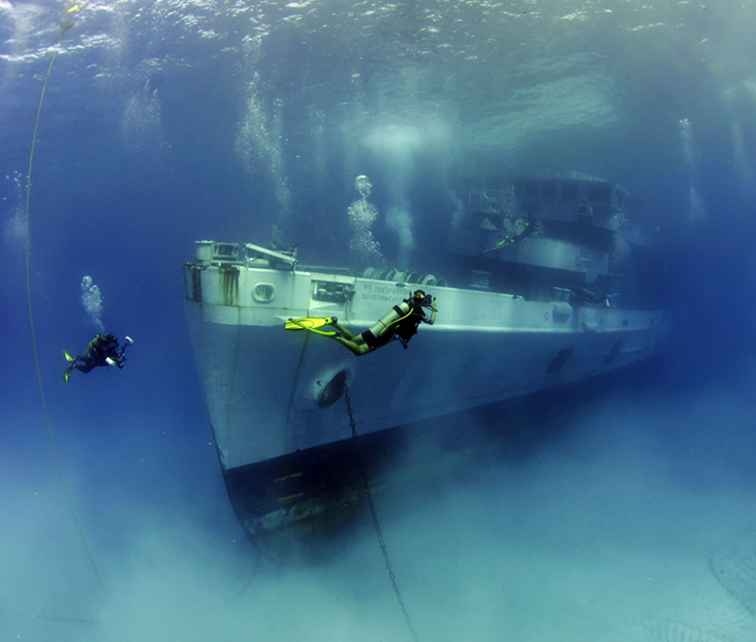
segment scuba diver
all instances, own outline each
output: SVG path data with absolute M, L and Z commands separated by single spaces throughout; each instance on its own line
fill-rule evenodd
M 64 382 L 68 383 L 74 369 L 78 370 L 83 373 L 87 373 L 97 367 L 107 366 L 123 368 L 126 360 L 126 349 L 135 342 L 131 337 L 125 335 L 123 345 L 119 347 L 118 339 L 113 334 L 97 334 L 88 344 L 85 354 L 74 357 L 68 351 L 63 352 L 68 365 L 64 373 Z
M 519 217 L 513 220 L 509 219 L 505 219 L 501 227 L 502 237 L 495 243 L 494 247 L 484 250 L 484 254 L 492 253 L 510 246 L 512 246 L 531 236 L 537 236 L 543 233 L 542 224 L 538 221 L 533 221 L 525 217 Z
M 306 330 L 332 338 L 358 356 L 364 355 L 390 343 L 393 339 L 399 339 L 404 349 L 408 347 L 409 342 L 416 333 L 421 323 L 433 324 L 436 319 L 437 309 L 433 297 L 422 290 L 416 290 L 412 295 L 393 307 L 387 314 L 368 329 L 357 335 L 353 335 L 344 327 L 339 325 L 336 317 L 315 317 L 299 319 L 289 319 L 285 325 L 285 330 Z M 426 313 L 426 308 L 431 310 L 430 317 Z M 320 328 L 334 328 L 330 330 Z
M 86 7 L 86 3 L 82 2 L 83 3 L 70 2 L 62 17 L 59 21 L 60 33 L 61 38 L 71 29 L 75 26 L 74 16 L 80 13 Z

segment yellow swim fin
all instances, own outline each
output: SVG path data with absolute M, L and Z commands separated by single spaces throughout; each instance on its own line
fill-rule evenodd
M 69 352 L 65 351 L 64 352 L 64 356 L 66 360 L 66 361 L 70 363 L 75 361 L 75 359 Z
M 65 370 L 63 375 L 64 381 L 66 384 L 69 382 L 71 376 L 71 372 L 69 370 Z
M 287 330 L 308 330 L 321 328 L 325 326 L 331 325 L 333 321 L 331 317 L 305 317 L 296 319 L 291 318 L 286 321 L 284 328 Z
M 295 319 L 291 318 L 286 321 L 284 327 L 285 330 L 305 330 L 325 336 L 334 336 L 338 333 L 334 330 L 321 330 L 320 328 L 326 327 L 333 324 L 333 317 L 306 317 Z

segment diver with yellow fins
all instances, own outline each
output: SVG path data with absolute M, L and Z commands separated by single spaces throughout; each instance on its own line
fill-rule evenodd
M 58 23 L 61 31 L 60 35 L 62 39 L 65 33 L 75 26 L 75 22 L 74 17 L 78 14 L 82 12 L 82 10 L 86 8 L 86 2 L 70 2 L 64 12 L 63 16 Z
M 129 346 L 134 344 L 134 340 L 128 336 L 124 337 L 123 347 L 119 346 L 118 338 L 111 334 L 97 334 L 88 344 L 84 354 L 75 357 L 65 350 L 64 356 L 68 364 L 64 373 L 64 382 L 68 383 L 74 369 L 86 374 L 95 368 L 106 366 L 123 368 L 126 360 L 126 351 Z
M 421 323 L 434 324 L 438 310 L 432 296 L 418 289 L 412 295 L 393 307 L 387 314 L 368 329 L 357 335 L 353 335 L 345 328 L 339 325 L 336 317 L 310 317 L 286 320 L 285 330 L 306 330 L 335 340 L 359 357 L 386 345 L 395 339 L 399 339 L 404 349 L 408 347 L 409 342 L 416 333 Z M 426 312 L 427 308 L 431 311 L 429 316 Z

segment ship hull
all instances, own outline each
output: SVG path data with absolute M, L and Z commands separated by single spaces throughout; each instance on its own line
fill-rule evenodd
M 283 331 L 283 321 L 290 317 L 334 315 L 355 332 L 371 324 L 407 294 L 411 285 L 304 271 L 188 264 L 186 268 L 186 312 L 221 466 L 236 506 L 267 505 L 239 497 L 250 492 L 250 470 L 264 471 L 268 479 L 282 479 L 302 468 L 302 454 L 321 452 L 401 426 L 583 381 L 645 360 L 655 353 L 663 333 L 663 318 L 660 312 L 570 305 L 562 301 L 528 301 L 508 294 L 447 287 L 426 287 L 438 300 L 439 314 L 435 326 L 423 325 L 406 351 L 398 341 L 359 358 L 333 340 L 304 331 Z
M 577 308 L 545 302 L 531 302 L 496 293 L 434 288 L 441 312 L 436 326 L 422 326 L 406 351 L 398 341 L 359 358 L 334 341 L 305 331 L 284 332 L 283 321 L 286 317 L 339 313 L 340 324 L 351 324 L 343 305 L 327 310 L 297 305 L 293 298 L 285 308 L 269 309 L 187 301 L 187 315 L 222 464 L 228 469 L 351 438 L 350 419 L 343 401 L 344 387 L 349 386 L 355 422 L 361 435 L 424 419 L 453 413 L 598 375 L 643 360 L 655 352 L 659 338 L 659 313 L 615 309 Z M 396 297 L 375 309 L 373 315 L 351 326 L 357 331 L 381 315 L 407 292 L 390 284 Z M 444 323 L 444 295 L 457 298 L 458 318 Z M 505 322 L 485 319 L 485 313 L 494 314 L 498 307 Z M 358 296 L 361 286 L 375 286 L 378 282 L 355 279 Z M 276 274 L 286 279 L 310 278 L 293 272 Z M 511 324 L 512 316 L 519 316 L 519 323 Z M 258 275 L 270 281 L 272 275 Z

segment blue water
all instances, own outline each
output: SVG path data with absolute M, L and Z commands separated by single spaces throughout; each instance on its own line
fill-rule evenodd
M 273 224 L 306 260 L 350 263 L 348 207 L 357 198 L 354 177 L 366 173 L 373 184 L 371 202 L 379 214 L 373 232 L 384 256 L 432 266 L 447 237 L 462 183 L 495 174 L 577 170 L 620 182 L 643 201 L 644 216 L 660 228 L 669 260 L 656 280 L 676 325 L 662 368 L 633 375 L 599 400 L 573 411 L 497 462 L 438 482 L 436 491 L 409 507 L 390 495 L 377 501 L 400 585 L 420 640 L 700 641 L 756 639 L 755 488 L 753 428 L 756 158 L 755 6 L 748 2 L 430 2 L 230 2 L 199 0 L 88 2 L 70 15 L 73 27 L 59 40 L 63 3 L 0 1 L 0 187 L 2 339 L 5 367 L 0 372 L 0 507 L 0 640 L 57 641 L 410 640 L 370 528 L 357 529 L 328 564 L 262 567 L 226 502 L 183 315 L 182 267 L 199 238 L 268 242 Z M 80 351 L 96 330 L 97 314 L 109 331 L 136 338 L 127 367 L 62 382 L 62 350 Z M 47 412 L 36 384 L 26 303 L 24 250 L 31 247 L 32 297 Z M 24 202 L 29 149 L 42 80 L 56 51 L 39 129 L 29 217 Z M 497 424 L 495 411 L 455 418 L 460 434 Z M 90 274 L 103 297 L 94 315 L 82 305 L 80 282 Z M 713 558 L 736 578 L 734 587 L 711 572 Z

